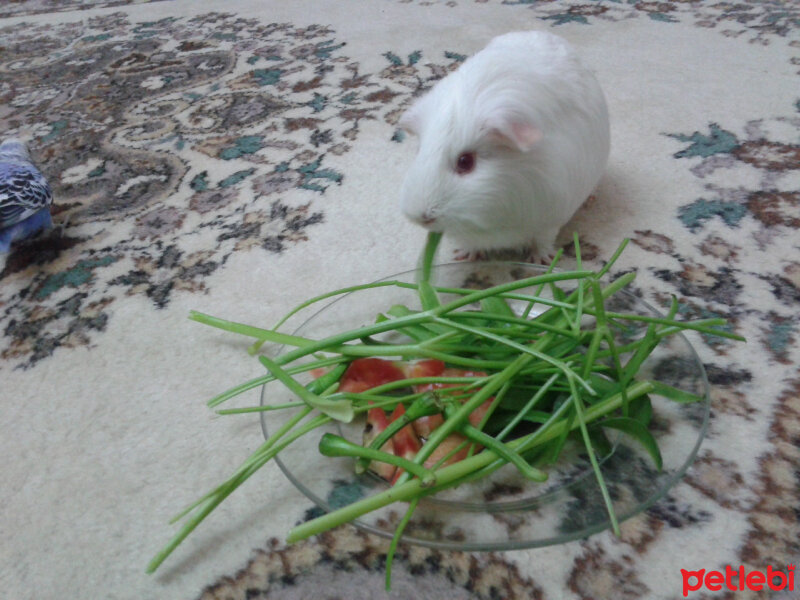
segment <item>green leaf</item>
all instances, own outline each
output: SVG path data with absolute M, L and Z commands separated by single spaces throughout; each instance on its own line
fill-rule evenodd
M 551 414 L 550 412 L 534 410 L 529 410 L 522 416 L 522 420 L 528 421 L 541 424 L 546 423 L 549 418 L 550 418 Z
M 589 428 L 588 434 L 597 455 L 602 458 L 611 454 L 613 447 L 602 429 L 603 428 Z
M 638 421 L 646 426 L 650 423 L 653 414 L 651 401 L 648 395 L 646 394 L 630 401 L 629 406 L 629 411 L 628 416 Z
M 592 427 L 611 428 L 622 432 L 636 440 L 641 444 L 651 457 L 656 467 L 660 471 L 663 465 L 661 454 L 656 441 L 645 425 L 637 420 L 627 417 L 615 417 L 602 420 Z
M 449 331 L 448 328 L 433 324 L 421 324 L 403 327 L 396 330 L 399 331 L 418 341 L 424 341 L 438 336 Z M 393 306 L 384 313 L 395 318 L 400 318 L 419 314 L 419 311 L 414 311 L 403 305 L 397 305 Z
M 561 453 L 575 421 L 576 415 L 576 411 L 569 407 L 564 417 L 566 424 L 561 434 L 548 444 L 549 452 L 546 461 L 552 464 L 556 462 Z
M 600 396 L 605 397 L 616 393 L 620 391 L 620 383 L 611 379 L 599 375 L 593 372 L 588 378 L 591 385 Z
M 331 418 L 347 423 L 351 422 L 354 417 L 354 412 L 351 401 L 345 400 L 330 400 L 313 393 L 300 384 L 278 365 L 267 357 L 261 354 L 259 360 L 272 374 L 275 378 L 283 383 L 287 388 L 310 406 L 316 408 Z
M 411 338 L 413 341 L 418 343 L 436 336 L 435 335 L 422 326 L 416 326 L 412 325 L 407 327 L 397 329 L 397 331 Z M 385 314 L 381 313 L 376 316 L 375 323 L 382 323 L 391 319 Z
M 690 403 L 702 402 L 705 398 L 660 382 L 654 381 L 649 381 L 653 386 L 653 393 L 679 403 L 687 404 Z
M 485 313 L 495 314 L 508 317 L 515 317 L 517 316 L 509 306 L 506 301 L 506 300 L 500 297 L 490 297 L 480 300 L 481 307 Z

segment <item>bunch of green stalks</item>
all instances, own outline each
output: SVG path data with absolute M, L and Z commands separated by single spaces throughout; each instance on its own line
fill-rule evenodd
M 663 339 L 686 330 L 743 341 L 742 337 L 724 330 L 722 318 L 677 322 L 678 304 L 674 297 L 666 317 L 608 311 L 608 300 L 631 283 L 636 275 L 630 272 L 606 284 L 602 280 L 628 243 L 624 241 L 600 271 L 584 270 L 577 235 L 574 241 L 576 269 L 556 272 L 560 251 L 544 273 L 480 290 L 437 287 L 432 279 L 434 258 L 441 234 L 429 235 L 415 283 L 390 280 L 344 288 L 311 299 L 294 308 L 271 329 L 262 329 L 192 312 L 191 320 L 255 339 L 249 353 L 254 354 L 267 342 L 288 348 L 277 357 L 257 356 L 268 372 L 208 401 L 212 408 L 243 392 L 279 381 L 298 399 L 293 402 L 219 411 L 220 415 L 282 410 L 292 414 L 226 481 L 178 514 L 172 522 L 183 521 L 183 525 L 146 568 L 151 573 L 232 492 L 294 441 L 335 420 L 347 423 L 377 406 L 388 410 L 403 402 L 406 414 L 365 447 L 326 432 L 318 444 L 322 456 L 352 456 L 357 470 L 372 461 L 384 461 L 405 471 L 395 484 L 381 492 L 301 524 L 289 533 L 288 542 L 296 542 L 354 520 L 397 501 L 409 504 L 397 527 L 387 555 L 386 582 L 389 587 L 392 559 L 403 532 L 420 500 L 437 492 L 483 478 L 509 463 L 533 483 L 547 480 L 546 467 L 557 460 L 569 436 L 582 443 L 600 488 L 614 533 L 620 529 L 597 456 L 609 445 L 604 430 L 616 430 L 639 442 L 660 470 L 662 461 L 656 440 L 648 428 L 652 414 L 651 393 L 682 403 L 695 402 L 703 398 L 665 384 L 637 377 L 644 362 Z M 415 289 L 420 308 L 389 306 L 371 324 L 317 340 L 278 331 L 290 317 L 322 300 L 384 286 Z M 360 393 L 338 392 L 339 383 L 351 361 L 367 356 L 412 361 L 435 358 L 452 367 L 479 370 L 486 375 L 458 378 L 444 376 L 412 378 L 386 383 Z M 445 421 L 430 434 L 412 460 L 380 450 L 389 437 L 414 419 L 438 412 Z M 448 435 L 458 432 L 472 445 L 467 458 L 448 465 L 425 466 L 426 461 Z M 431 391 L 412 393 L 413 385 L 448 383 L 447 393 Z M 468 417 L 490 398 L 492 403 L 478 426 L 469 423 Z M 644 335 L 632 341 L 617 342 L 632 324 L 644 328 Z M 295 377 L 325 368 L 325 374 L 303 386 Z M 394 333 L 401 343 L 388 343 L 377 338 Z

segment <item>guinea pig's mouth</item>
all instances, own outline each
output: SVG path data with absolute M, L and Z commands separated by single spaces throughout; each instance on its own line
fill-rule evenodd
M 443 229 L 437 215 L 431 211 L 427 211 L 417 214 L 412 214 L 406 213 L 406 217 L 412 222 L 425 228 L 431 231 L 439 232 L 443 231 Z
M 437 219 L 435 216 L 423 215 L 420 220 L 420 224 L 424 227 L 429 228 L 433 227 L 436 223 Z
M 443 233 L 457 238 L 468 239 L 474 236 L 482 236 L 493 233 L 493 230 L 484 223 L 478 219 L 467 216 L 454 217 L 449 214 L 442 214 L 433 209 L 428 209 L 421 212 L 413 213 L 406 212 L 405 215 L 411 222 L 422 227 L 427 230 L 432 232 Z

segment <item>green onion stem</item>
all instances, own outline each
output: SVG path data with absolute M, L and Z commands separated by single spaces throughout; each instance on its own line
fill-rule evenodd
M 724 330 L 710 327 L 707 325 L 723 325 L 727 322 L 723 319 L 708 319 L 701 322 L 680 321 L 659 317 L 650 317 L 645 315 L 627 314 L 609 311 L 605 315 L 610 319 L 615 319 L 656 324 L 665 325 L 678 325 L 684 330 L 692 330 L 707 334 L 739 341 L 747 341 L 744 337 Z M 588 310 L 585 312 L 596 316 L 594 312 Z
M 270 438 L 244 462 L 233 476 L 211 493 L 192 505 L 192 507 L 184 511 L 180 516 L 188 516 L 188 520 L 161 551 L 151 560 L 146 569 L 147 573 L 153 573 L 166 558 L 217 506 L 254 473 L 291 443 L 303 435 L 329 421 L 330 417 L 319 415 L 303 426 L 287 434 L 280 443 L 276 443 Z
M 429 489 L 423 488 L 419 479 L 412 479 L 394 486 L 373 496 L 352 503 L 335 511 L 298 525 L 288 533 L 287 542 L 293 543 L 354 520 L 365 514 L 398 501 L 408 501 L 416 496 L 433 493 L 451 487 L 473 472 L 490 465 L 499 458 L 492 450 L 486 450 L 469 458 L 444 467 L 435 471 L 437 484 Z M 564 426 L 564 419 L 559 419 L 529 435 L 510 441 L 507 445 L 521 454 L 560 435 Z M 584 416 L 584 422 L 589 423 L 619 408 L 622 402 L 621 394 L 614 394 L 600 403 L 587 407 Z M 652 385 L 648 382 L 636 382 L 628 388 L 628 398 L 633 399 L 652 391 Z M 450 418 L 444 424 L 454 420 Z M 501 465 L 506 462 L 500 459 Z
M 301 401 L 290 402 L 279 404 L 254 406 L 226 409 L 220 409 L 216 411 L 217 414 L 222 415 L 226 415 L 243 414 L 272 411 L 298 407 L 307 405 Z
M 319 442 L 319 451 L 323 456 L 332 457 L 353 457 L 386 463 L 402 469 L 420 478 L 424 487 L 431 487 L 435 482 L 435 474 L 428 469 L 403 457 L 376 449 L 359 445 L 349 441 L 342 437 L 331 433 L 324 433 Z
M 312 392 L 300 384 L 268 357 L 261 355 L 259 360 L 272 374 L 278 380 L 282 383 L 293 393 L 299 397 L 310 406 L 316 408 L 322 412 L 335 419 L 346 423 L 352 421 L 354 414 L 351 402 L 326 398 Z
M 443 234 L 436 232 L 432 232 L 428 235 L 421 261 L 421 266 L 418 270 L 419 275 L 418 290 L 421 305 L 424 310 L 432 309 L 441 305 L 435 290 L 431 283 L 432 267 L 437 248 Z
M 590 394 L 594 394 L 594 392 L 587 382 L 573 371 L 566 364 L 542 351 L 535 349 L 538 342 L 530 346 L 524 346 L 506 339 L 501 336 L 494 335 L 480 329 L 454 323 L 455 322 L 442 318 L 436 318 L 436 322 L 449 325 L 458 329 L 472 333 L 477 336 L 486 338 L 508 346 L 520 352 L 530 355 L 563 371 L 566 376 L 575 378 Z
M 572 379 L 568 379 L 572 390 L 572 398 L 580 431 L 584 441 L 585 446 L 606 506 L 614 534 L 619 537 L 620 533 L 619 526 L 610 496 L 591 441 L 589 437 L 586 419 L 585 421 L 583 402 L 578 389 Z M 627 401 L 627 395 L 621 394 L 620 397 L 622 402 Z
M 213 408 L 233 397 L 254 388 L 268 383 L 275 380 L 274 375 L 268 374 L 250 380 L 244 383 L 234 387 L 222 393 L 208 401 L 207 406 Z M 347 360 L 345 357 L 335 357 L 311 362 L 286 369 L 286 372 L 293 375 L 309 371 L 318 368 L 322 368 L 339 364 Z
M 563 254 L 563 249 L 559 248 L 553 258 L 545 273 L 550 273 L 554 271 L 557 263 Z M 523 312 L 522 317 L 527 319 L 530 313 L 538 300 L 530 299 L 526 308 Z M 545 284 L 540 284 L 533 294 L 534 299 L 540 296 Z
M 567 337 L 577 337 L 579 335 L 570 330 L 540 322 L 536 319 L 528 319 L 488 313 L 473 313 L 464 311 L 449 315 L 448 319 L 456 322 L 460 320 L 487 320 L 519 325 L 525 327 L 528 331 L 521 329 L 519 331 L 513 332 L 521 336 L 525 335 L 529 336 L 534 334 L 528 330 L 538 330 L 551 332 L 563 335 Z M 507 329 L 503 331 L 506 336 L 509 333 Z
M 581 281 L 577 288 L 577 293 L 578 293 L 575 312 L 575 318 L 572 325 L 575 335 L 579 335 L 581 328 L 581 321 L 583 313 L 584 295 L 584 286 Z M 573 242 L 576 258 L 576 268 L 580 270 L 582 267 L 582 263 L 579 239 L 577 232 L 573 232 Z M 595 298 L 595 305 L 597 305 L 597 301 Z
M 514 465 L 523 476 L 531 480 L 541 482 L 546 481 L 548 477 L 546 473 L 532 466 L 516 452 L 505 444 L 498 442 L 495 438 L 484 433 L 468 423 L 462 423 L 459 429 L 459 431 L 471 440 L 491 450 L 501 458 Z
M 519 371 L 523 367 L 534 358 L 532 354 L 521 354 L 504 369 L 493 377 L 469 399 L 457 409 L 454 413 L 432 432 L 428 439 L 418 452 L 414 461 L 421 465 L 433 452 L 449 434 L 453 432 L 475 410 Z
M 589 271 L 569 271 L 536 276 L 499 285 L 487 290 L 480 290 L 432 309 L 338 334 L 310 343 L 304 338 L 296 338 L 296 348 L 277 358 L 276 363 L 280 366 L 287 364 L 314 352 L 329 350 L 350 341 L 366 336 L 370 336 L 401 328 L 407 325 L 423 324 L 457 309 L 497 293 L 527 287 L 541 282 L 545 283 L 590 277 L 593 273 Z M 254 328 L 249 328 L 260 332 L 247 334 L 256 337 L 265 337 L 270 340 L 277 332 Z M 282 337 L 280 343 L 287 343 L 282 334 L 277 334 Z
M 190 313 L 191 320 L 257 340 L 247 350 L 255 354 L 265 341 L 290 348 L 278 357 L 258 356 L 269 373 L 252 379 L 209 400 L 211 408 L 243 392 L 279 380 L 299 401 L 254 407 L 219 410 L 218 414 L 237 414 L 290 408 L 298 411 L 247 458 L 230 478 L 182 511 L 173 521 L 184 519 L 183 525 L 146 568 L 150 573 L 238 486 L 295 440 L 334 419 L 346 422 L 374 408 L 392 410 L 402 403 L 406 414 L 389 425 L 367 448 L 330 433 L 323 434 L 318 447 L 324 456 L 354 456 L 361 467 L 373 460 L 389 463 L 404 471 L 391 488 L 293 528 L 287 539 L 292 543 L 350 521 L 395 501 L 411 502 L 396 529 L 387 556 L 387 590 L 391 574 L 391 562 L 402 535 L 421 497 L 483 477 L 509 463 L 530 479 L 542 482 L 547 476 L 522 457 L 536 451 L 536 461 L 555 460 L 570 432 L 579 431 L 598 482 L 614 533 L 619 534 L 619 523 L 591 440 L 600 420 L 621 409 L 622 417 L 605 422 L 623 430 L 641 422 L 627 418 L 630 401 L 652 393 L 680 402 L 696 401 L 698 397 L 660 383 L 634 380 L 643 363 L 664 337 L 687 330 L 740 341 L 745 338 L 724 329 L 726 320 L 715 318 L 683 322 L 675 320 L 679 307 L 674 297 L 667 317 L 607 312 L 604 302 L 633 281 L 636 272 L 627 272 L 604 286 L 599 282 L 617 260 L 628 242 L 626 238 L 598 273 L 584 270 L 578 234 L 573 235 L 576 269 L 557 273 L 554 266 L 563 254 L 560 249 L 545 273 L 479 290 L 436 286 L 432 280 L 434 260 L 441 234 L 429 234 L 415 283 L 392 280 L 347 287 L 314 297 L 294 307 L 269 330 L 213 317 L 196 311 Z M 416 290 L 422 311 L 396 304 L 377 316 L 373 323 L 318 340 L 277 331 L 294 315 L 316 303 L 343 294 L 390 286 Z M 487 372 L 485 376 L 409 378 L 380 385 L 359 393 L 337 391 L 349 362 L 358 357 L 380 357 L 406 360 L 437 359 L 449 366 Z M 416 419 L 444 411 L 444 421 L 430 435 L 412 460 L 382 451 L 383 443 Z M 445 439 L 456 431 L 467 437 L 431 468 L 424 465 Z M 304 386 L 294 376 L 322 367 L 332 369 Z M 490 437 L 482 430 L 496 410 L 504 429 Z M 493 400 L 477 428 L 468 421 L 471 414 L 493 396 Z M 394 344 L 382 342 L 379 335 L 390 331 L 407 336 L 410 343 Z M 540 425 L 532 432 L 504 442 L 523 422 Z M 414 386 L 447 385 L 447 390 L 408 393 Z M 442 467 L 469 444 L 467 457 Z M 575 287 L 567 294 L 556 283 L 570 281 Z M 549 307 L 532 318 L 528 318 L 536 305 Z M 625 343 L 639 334 L 640 324 L 646 324 L 644 337 Z M 652 452 L 646 428 L 639 434 Z M 514 314 L 519 302 L 526 303 L 520 317 Z M 618 346 L 611 331 L 620 332 L 622 341 Z M 587 315 L 594 318 L 594 325 L 585 325 Z M 541 297 L 547 287 L 550 297 Z
M 391 586 L 391 568 L 396 550 L 403 533 L 411 518 L 421 498 L 417 497 L 412 499 L 406 512 L 396 528 L 387 553 L 386 562 L 385 587 L 386 591 L 389 591 Z
M 369 289 L 391 286 L 419 290 L 418 284 L 394 280 L 387 280 L 345 287 L 316 296 L 296 306 L 280 319 L 270 331 L 274 333 L 290 318 L 302 310 L 316 303 L 336 296 Z M 523 314 L 523 318 L 527 318 L 533 306 L 537 303 L 553 306 L 558 305 L 568 308 L 572 306 L 567 303 L 561 303 L 548 299 L 538 297 L 545 283 L 541 283 L 533 296 L 527 295 L 515 295 L 507 293 L 499 293 L 500 297 L 523 300 L 529 303 Z M 428 237 L 422 263 L 422 279 L 428 283 L 430 280 L 433 255 L 439 242 L 439 238 Z M 598 278 L 602 277 L 616 261 L 630 240 L 626 238 L 618 247 L 598 274 Z M 475 290 L 461 288 L 433 287 L 437 293 L 468 294 Z M 551 274 L 563 253 L 563 249 L 559 249 L 548 267 L 546 274 Z M 257 344 L 250 352 L 254 354 L 268 338 L 259 338 Z
M 558 378 L 558 374 L 554 374 L 543 384 L 525 405 L 496 437 L 497 440 L 501 441 L 514 429 L 530 410 L 531 411 Z
M 428 416 L 439 413 L 441 409 L 434 394 L 430 393 L 425 393 L 412 403 L 405 411 L 401 417 L 389 423 L 389 425 L 374 438 L 368 447 L 377 450 L 383 447 L 385 443 L 399 431 L 410 423 L 424 416 Z M 368 466 L 369 461 L 365 458 L 356 462 L 356 472 L 363 472 Z
M 370 388 L 368 393 L 372 395 L 380 395 L 390 391 L 420 385 L 440 383 L 453 384 L 465 384 L 478 385 L 490 378 L 483 376 L 447 377 L 443 376 L 428 376 L 424 377 L 411 378 L 393 381 Z M 360 393 L 353 396 L 360 396 Z
M 495 396 L 483 417 L 477 426 L 477 430 L 483 431 L 486 424 L 502 402 L 512 385 L 512 381 L 510 380 L 503 385 Z

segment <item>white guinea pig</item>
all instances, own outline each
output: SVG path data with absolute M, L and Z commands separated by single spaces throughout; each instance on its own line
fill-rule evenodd
M 399 127 L 419 137 L 419 150 L 401 190 L 402 210 L 409 219 L 429 229 L 452 237 L 468 251 L 535 245 L 538 257 L 551 256 L 557 233 L 595 188 L 605 169 L 609 152 L 609 119 L 604 95 L 594 75 L 581 64 L 573 50 L 563 38 L 546 32 L 513 32 L 497 37 L 415 102 L 400 119 Z

